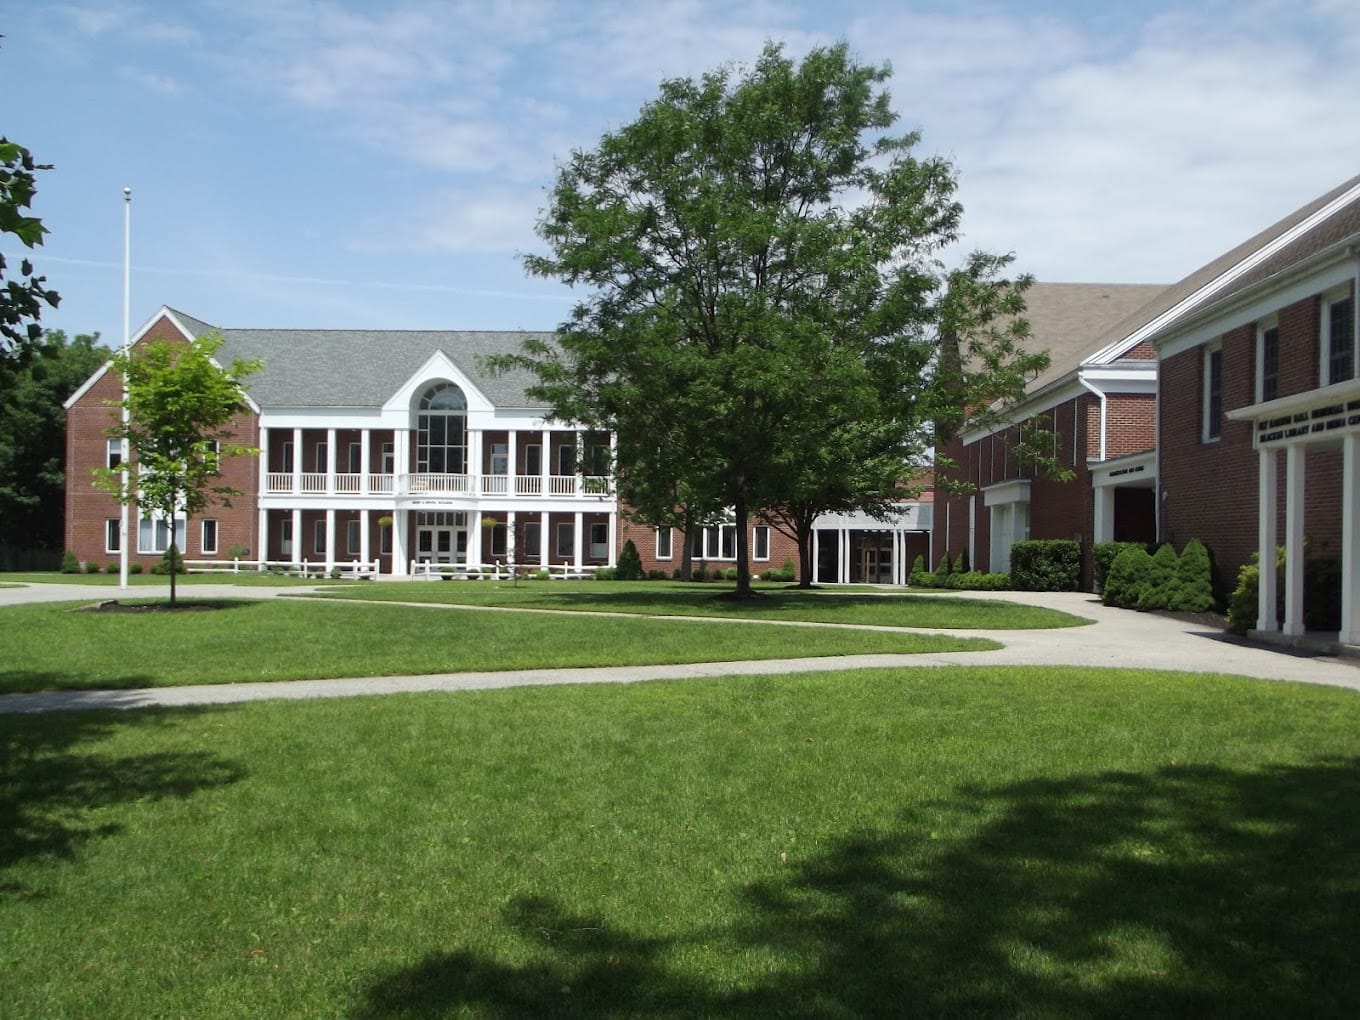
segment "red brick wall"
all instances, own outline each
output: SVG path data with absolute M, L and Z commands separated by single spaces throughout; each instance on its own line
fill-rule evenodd
M 107 405 L 121 398 L 121 380 L 109 371 L 71 407 L 67 416 L 66 546 L 81 562 L 116 563 L 120 554 L 105 552 L 105 520 L 120 517 L 121 509 L 116 499 L 94 486 L 92 471 L 106 464 L 108 428 L 117 424 L 117 410 Z M 187 524 L 184 556 L 191 559 L 203 558 L 201 521 L 207 517 L 218 520 L 217 553 L 206 558 L 225 558 L 231 546 L 249 547 L 252 556 L 257 555 L 256 519 L 258 476 L 255 457 L 238 457 L 226 459 L 220 483 L 240 490 L 242 495 L 231 499 L 231 508 L 215 503 Z M 129 561 L 148 568 L 161 560 L 161 553 L 138 553 L 138 513 L 134 506 L 129 514 Z M 236 418 L 236 443 L 252 447 L 258 446 L 258 419 L 252 414 Z M 162 319 L 152 326 L 145 336 L 179 341 L 184 339 L 168 320 Z
M 672 529 L 672 557 L 663 561 L 656 556 L 656 528 L 624 520 L 619 527 L 619 546 L 631 539 L 638 551 L 644 571 L 661 570 L 670 576 L 682 566 L 685 534 L 679 527 Z M 768 560 L 750 559 L 749 564 L 752 575 L 757 576 L 763 571 L 782 568 L 787 560 L 792 562 L 796 570 L 799 560 L 796 542 L 770 525 L 770 555 Z M 702 566 L 706 571 L 723 570 L 736 565 L 734 560 L 705 560 L 696 555 L 692 561 L 695 568 Z M 748 534 L 749 548 L 754 549 L 753 538 Z

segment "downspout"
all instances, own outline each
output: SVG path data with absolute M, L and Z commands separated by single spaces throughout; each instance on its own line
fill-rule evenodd
M 1104 462 L 1107 458 L 1107 424 L 1108 394 L 1087 381 L 1083 375 L 1079 373 L 1078 382 L 1086 389 L 1097 396 L 1100 401 L 1100 461 Z

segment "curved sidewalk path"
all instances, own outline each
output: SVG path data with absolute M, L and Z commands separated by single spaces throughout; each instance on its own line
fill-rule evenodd
M 185 707 L 273 699 L 295 700 L 408 692 L 473 690 L 532 685 L 631 682 L 777 673 L 814 672 L 863 668 L 951 666 L 1078 666 L 1090 668 L 1140 668 L 1240 675 L 1262 679 L 1340 686 L 1360 691 L 1360 661 L 1301 655 L 1247 643 L 1213 629 L 1167 617 L 1107 608 L 1088 593 L 948 593 L 948 597 L 1005 600 L 1057 609 L 1095 621 L 1091 626 L 1045 630 L 977 631 L 926 628 L 923 632 L 990 638 L 1005 645 L 999 650 L 917 654 L 880 654 L 667 665 L 523 670 L 191 686 L 112 691 L 64 691 L 0 696 L 0 714 L 106 708 Z M 106 586 L 42 584 L 0 589 L 0 605 L 39 601 L 98 601 L 128 594 Z M 193 597 L 267 598 L 307 593 L 309 589 L 194 585 Z M 169 591 L 140 586 L 133 591 L 137 597 L 160 597 Z M 473 607 L 420 605 L 425 610 L 489 611 Z M 758 622 L 773 626 L 832 626 L 856 629 L 853 625 Z

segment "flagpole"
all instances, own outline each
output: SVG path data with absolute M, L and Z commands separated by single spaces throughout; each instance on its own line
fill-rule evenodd
M 129 417 L 127 376 L 124 372 L 122 395 L 122 423 L 124 435 L 121 441 L 122 494 L 120 528 L 120 588 L 129 588 L 129 507 L 128 503 L 130 446 L 126 434 Z M 130 215 L 132 191 L 130 187 L 124 187 L 123 194 L 125 204 L 123 284 L 123 317 L 122 356 L 126 362 L 130 339 Z

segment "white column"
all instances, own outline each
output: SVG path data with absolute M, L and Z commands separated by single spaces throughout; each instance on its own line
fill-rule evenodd
M 517 548 L 516 531 L 517 516 L 515 511 L 507 511 L 507 540 L 506 553 L 507 563 L 512 566 L 517 562 L 516 557 Z
M 608 518 L 608 543 L 607 564 L 610 568 L 617 566 L 617 539 L 618 535 L 617 524 L 617 512 L 610 511 Z
M 471 492 L 481 494 L 481 479 L 483 463 L 483 434 L 481 429 L 468 429 L 468 467 L 467 472 L 471 480 Z
M 392 527 L 392 572 L 394 576 L 404 576 L 408 575 L 407 537 L 408 511 L 396 508 L 392 513 L 393 522 Z M 394 468 L 401 462 L 399 453 Z
M 261 428 L 259 436 L 258 475 L 259 481 L 258 492 L 261 497 L 268 492 L 269 454 L 269 428 Z M 264 558 L 262 554 L 256 558 Z
M 254 553 L 255 559 L 262 562 L 268 558 L 269 534 L 268 528 L 269 520 L 268 509 L 260 508 L 257 513 L 257 544 Z
M 1094 505 L 1093 542 L 1097 544 L 1106 543 L 1113 540 L 1114 496 L 1116 487 L 1108 485 L 1094 487 Z M 970 551 L 970 565 L 972 560 Z
M 302 511 L 294 508 L 291 512 L 292 544 L 292 563 L 297 566 L 302 560 L 303 537 L 302 532 Z M 295 446 L 295 466 L 300 460 L 298 448 Z
M 469 512 L 467 516 L 468 524 L 468 538 L 467 567 L 480 567 L 483 563 L 483 529 L 481 524 L 482 514 L 478 512 Z
M 1288 446 L 1286 458 L 1286 561 L 1284 634 L 1292 636 L 1304 635 L 1305 631 L 1303 615 L 1304 548 L 1304 505 L 1306 448 L 1299 443 Z
M 325 568 L 328 575 L 335 565 L 335 553 L 336 543 L 335 539 L 336 511 L 332 508 L 328 508 L 325 512 Z M 333 477 L 333 470 L 327 473 Z M 333 462 L 327 466 L 333 468 Z M 331 457 L 328 453 L 328 462 Z
M 540 512 L 539 516 L 540 520 L 539 561 L 540 569 L 547 569 L 550 562 L 549 552 L 550 548 L 550 537 L 549 532 L 550 520 L 548 512 Z
M 573 566 L 575 571 L 580 572 L 584 565 L 583 548 L 583 512 L 576 512 L 573 516 L 574 523 L 573 538 L 574 543 L 573 558 Z
M 1260 449 L 1259 455 L 1258 502 L 1258 553 L 1259 569 L 1257 629 L 1266 632 L 1279 631 L 1277 616 L 1277 573 L 1275 569 L 1275 559 L 1277 516 L 1278 451 L 1274 449 Z
M 812 550 L 812 575 L 811 582 L 815 584 L 819 583 L 819 566 L 820 532 L 815 527 L 812 531 L 812 538 L 811 542 Z
M 293 428 L 293 459 L 292 470 L 293 474 L 292 491 L 295 496 L 301 492 L 301 481 L 303 454 L 303 430 L 299 428 Z M 296 550 L 299 543 L 299 537 L 295 532 L 294 541 Z
M 337 459 L 336 442 L 336 429 L 330 427 L 327 431 L 326 445 L 327 452 L 324 470 L 326 471 L 325 492 L 334 493 L 336 486 L 335 476 Z
M 850 583 L 850 537 L 848 529 L 842 528 L 838 532 L 838 539 L 840 554 L 840 559 L 838 577 L 839 583 Z
M 518 485 L 517 481 L 518 467 L 517 449 L 518 443 L 518 432 L 514 430 L 507 430 L 507 492 L 510 497 L 518 497 Z
M 359 514 L 360 532 L 360 543 L 359 560 L 366 566 L 371 562 L 370 530 L 371 525 L 370 518 L 370 510 L 362 509 Z M 365 474 L 367 467 L 367 459 L 364 460 Z
M 365 495 L 371 493 L 371 429 L 365 428 L 360 431 L 361 459 L 361 469 L 360 492 Z M 362 542 L 367 542 L 368 529 L 364 526 Z
M 549 478 L 552 473 L 551 468 L 551 430 L 543 429 L 541 436 L 540 479 L 541 495 L 545 497 L 549 495 Z
M 1344 644 L 1360 645 L 1360 433 L 1352 432 L 1343 439 L 1342 506 L 1342 576 L 1340 641 Z
M 410 428 L 398 428 L 393 430 L 394 457 L 393 462 L 394 483 L 393 490 L 394 495 L 409 491 L 411 466 L 410 447 Z M 396 525 L 394 521 L 394 552 L 403 547 L 396 542 Z M 404 551 L 400 558 L 405 561 Z

